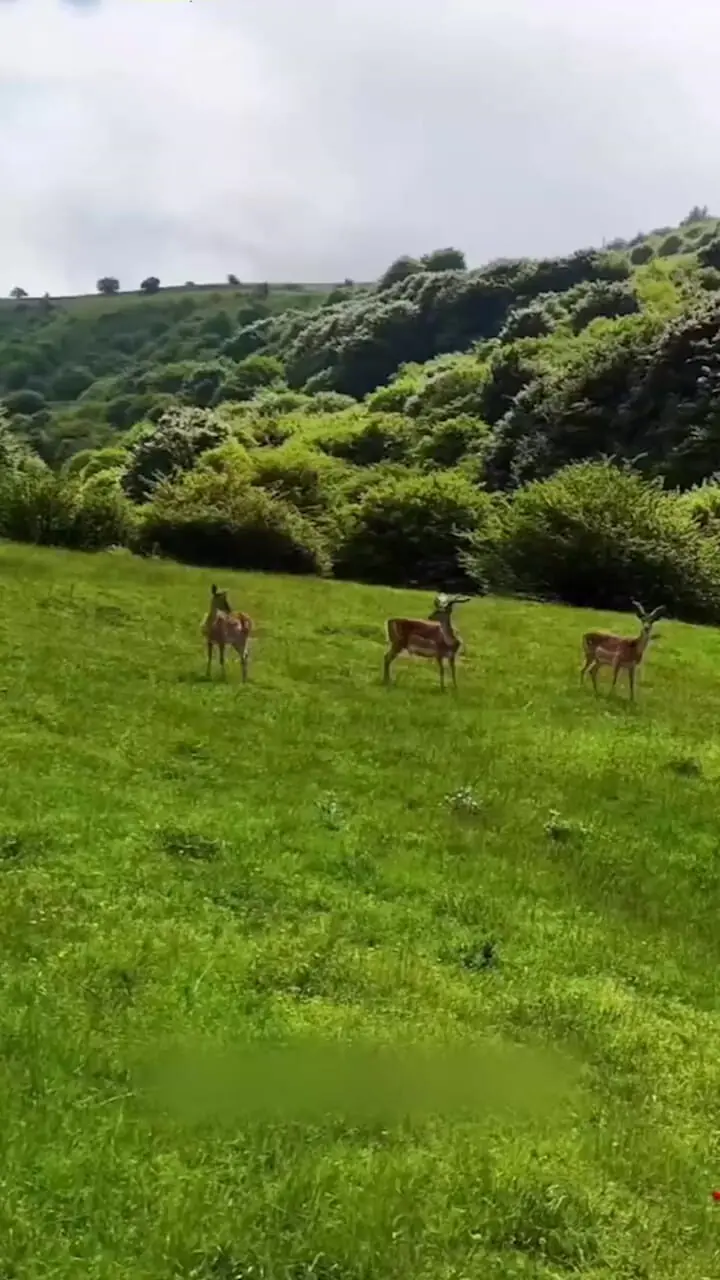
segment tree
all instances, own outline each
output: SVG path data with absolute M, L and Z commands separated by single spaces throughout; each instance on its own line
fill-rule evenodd
M 697 223 L 704 222 L 710 218 L 708 206 L 694 206 L 689 212 L 681 221 L 679 225 L 685 227 Z
M 463 252 L 452 247 L 448 247 L 435 250 L 421 258 L 421 264 L 424 269 L 430 271 L 461 270 L 467 270 L 466 258 Z
M 227 281 L 228 285 L 235 286 L 240 286 L 240 282 L 237 276 L 233 273 L 229 273 L 227 276 Z
M 378 290 L 388 289 L 422 270 L 421 262 L 404 254 L 394 261 L 387 269 L 378 282 Z
M 98 292 L 106 296 L 112 296 L 119 292 L 120 285 L 118 279 L 111 277 L 102 277 L 97 282 L 97 288 Z
M 153 276 L 145 278 L 141 283 L 140 290 L 146 294 L 156 294 L 160 289 L 160 281 L 158 277 Z
M 28 297 L 28 294 L 26 290 L 19 286 L 16 286 L 11 290 L 10 297 L 16 300 L 20 300 Z

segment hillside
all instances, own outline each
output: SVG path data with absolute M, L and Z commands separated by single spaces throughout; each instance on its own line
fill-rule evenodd
M 384 618 L 395 611 L 427 612 L 428 596 L 314 581 L 228 574 L 223 582 L 258 624 L 250 684 L 206 682 L 199 624 L 207 598 L 208 573 L 117 556 L 0 547 L 3 770 L 0 774 L 2 1161 L 0 1272 L 30 1280 L 152 1280 L 308 1276 L 354 1280 L 491 1280 L 502 1277 L 687 1280 L 718 1274 L 718 1225 L 709 1192 L 719 1184 L 720 1008 L 713 978 L 718 958 L 717 805 L 720 638 L 681 624 L 666 624 L 645 668 L 636 709 L 579 687 L 579 636 L 587 625 L 628 623 L 628 619 L 489 599 L 465 607 L 459 695 L 441 697 L 431 664 L 404 664 L 391 691 L 380 685 Z M 389 1076 L 300 1077 L 294 1056 L 312 1036 L 321 1066 L 334 1046 L 421 1044 L 494 1053 L 458 1094 L 457 1058 L 433 1081 L 406 1057 Z M 287 1046 L 263 1078 L 225 1077 L 214 1052 L 251 1043 Z M 165 1075 L 180 1051 L 186 1076 Z
M 152 296 L 18 302 L 0 310 L 0 536 L 91 549 L 117 545 L 200 564 L 327 575 L 392 585 L 468 587 L 624 609 L 633 597 L 659 603 L 688 621 L 719 621 L 720 615 L 720 314 L 720 234 L 718 221 L 697 208 L 679 226 L 557 259 L 500 261 L 469 271 L 459 250 L 439 249 L 418 260 L 399 258 L 375 285 L 344 284 L 331 292 L 263 286 L 157 292 Z

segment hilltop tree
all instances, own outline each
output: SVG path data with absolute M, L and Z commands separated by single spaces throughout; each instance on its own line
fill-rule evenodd
M 421 258 L 420 262 L 423 269 L 431 271 L 459 270 L 464 271 L 468 269 L 464 252 L 451 247 L 434 250 Z
M 394 261 L 387 269 L 378 282 L 378 290 L 388 289 L 422 270 L 421 262 L 405 254 Z
M 233 286 L 239 286 L 240 284 L 239 278 L 233 273 L 229 273 L 227 276 L 227 281 L 228 285 Z
M 10 297 L 16 300 L 20 300 L 28 297 L 28 294 L 26 290 L 19 286 L 16 286 L 11 290 Z
M 97 288 L 98 292 L 106 296 L 111 296 L 117 294 L 120 288 L 119 279 L 112 277 L 102 277 L 97 282 Z
M 689 212 L 681 221 L 679 225 L 683 227 L 708 220 L 710 217 L 708 206 L 694 206 Z
M 160 291 L 160 281 L 158 277 L 152 276 L 146 278 L 141 282 L 140 289 L 144 294 L 154 294 Z

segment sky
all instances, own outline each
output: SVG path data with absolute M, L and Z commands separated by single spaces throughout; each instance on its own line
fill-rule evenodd
M 220 281 L 231 271 L 242 280 L 322 282 L 375 279 L 395 257 L 452 245 L 464 250 L 472 267 L 497 257 L 556 255 L 678 221 L 696 203 L 720 213 L 720 96 L 715 88 L 720 6 L 712 0 L 467 0 L 0 0 L 0 295 L 19 285 L 34 295 L 92 292 L 99 276 L 113 275 L 129 290 L 150 274 L 167 283 Z

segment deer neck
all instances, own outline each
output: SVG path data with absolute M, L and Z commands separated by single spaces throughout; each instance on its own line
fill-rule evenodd
M 649 642 L 650 635 L 650 631 L 643 629 L 639 637 L 636 638 L 635 643 L 635 648 L 638 661 L 641 660 Z

